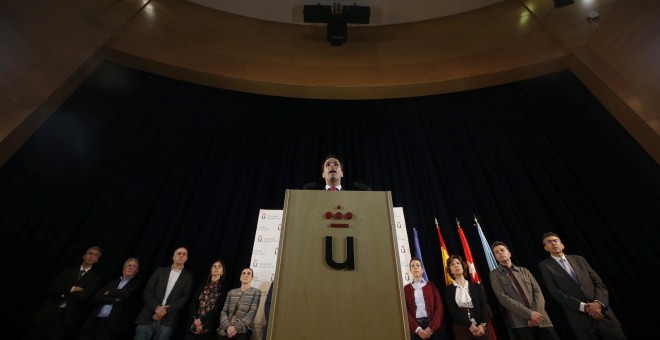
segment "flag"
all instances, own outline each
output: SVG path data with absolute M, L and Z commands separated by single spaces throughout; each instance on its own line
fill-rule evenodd
M 447 260 L 449 257 L 448 251 L 443 239 L 437 219 L 438 218 L 435 218 L 435 222 L 436 228 L 440 243 L 441 249 L 442 264 L 444 269 L 444 273 L 445 281 L 446 285 L 450 285 L 454 281 L 452 277 L 448 274 L 446 264 Z
M 413 229 L 414 237 L 415 253 L 415 257 L 417 257 L 420 261 L 422 263 L 422 267 L 424 267 L 424 263 L 422 257 L 421 250 L 419 244 L 417 231 L 414 227 Z M 423 277 L 426 282 L 429 282 L 428 277 L 426 273 L 426 271 L 423 272 Z
M 473 282 L 481 283 L 481 280 L 474 264 L 474 260 L 471 253 L 469 246 L 463 231 L 460 225 L 460 222 L 456 219 L 458 230 L 459 236 L 461 240 L 464 251 L 465 259 L 468 265 L 470 280 Z
M 460 225 L 460 223 L 457 218 L 457 222 L 458 232 L 464 249 L 465 257 L 466 262 L 468 263 L 469 269 L 470 278 L 472 282 L 481 283 L 481 280 L 476 269 L 472 255 L 467 241 L 464 233 Z M 497 338 L 493 323 L 489 316 L 489 322 L 493 335 L 493 339 Z
M 475 215 L 474 217 L 476 228 L 477 226 L 478 231 L 481 241 L 483 249 L 485 253 L 489 268 L 490 272 L 491 271 L 495 270 L 498 266 L 498 264 L 491 250 L 490 245 L 486 239 L 486 238 Z

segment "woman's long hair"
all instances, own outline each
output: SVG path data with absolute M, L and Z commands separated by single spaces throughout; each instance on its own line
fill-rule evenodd
M 218 283 L 221 284 L 224 277 L 224 273 L 226 272 L 226 268 L 222 260 L 218 259 L 217 259 L 213 261 L 212 262 L 211 267 L 209 270 L 208 276 L 206 281 L 205 284 L 206 285 L 210 284 L 212 280 L 212 268 L 214 264 L 219 262 L 221 264 L 223 271 L 223 272 L 220 277 Z

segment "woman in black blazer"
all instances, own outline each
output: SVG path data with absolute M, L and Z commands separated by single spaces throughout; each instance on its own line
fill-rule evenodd
M 478 283 L 467 281 L 468 269 L 467 263 L 458 255 L 450 255 L 446 264 L 446 271 L 455 281 L 445 288 L 446 298 L 446 303 L 448 307 L 453 324 L 453 329 L 455 340 L 476 339 L 494 339 L 493 333 L 488 324 L 489 306 L 482 286 Z

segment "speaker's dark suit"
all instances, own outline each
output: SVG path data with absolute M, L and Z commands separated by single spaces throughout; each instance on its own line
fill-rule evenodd
M 132 324 L 139 307 L 139 292 L 141 285 L 140 279 L 133 278 L 120 289 L 118 287 L 121 281 L 121 277 L 110 281 L 95 294 L 91 301 L 93 308 L 82 327 L 83 339 L 126 339 L 130 333 Z M 109 315 L 105 318 L 101 319 L 96 319 L 99 313 L 105 304 L 111 304 L 112 308 Z M 104 292 L 108 292 L 107 296 Z
M 79 278 L 80 272 L 80 266 L 71 266 L 63 269 L 54 280 L 48 290 L 48 298 L 31 319 L 29 323 L 28 338 L 33 336 L 50 339 L 65 339 L 73 337 L 77 338 L 76 332 L 80 326 L 80 322 L 83 311 L 89 299 L 95 292 L 100 280 L 100 275 L 95 272 L 93 268 L 86 272 L 83 276 Z M 82 291 L 74 292 L 70 292 L 73 286 L 83 287 Z M 63 309 L 59 307 L 66 301 L 66 305 Z
M 151 276 L 146 286 L 143 295 L 144 305 L 134 324 L 143 325 L 149 324 L 154 321 L 152 317 L 157 306 L 161 305 L 165 294 L 171 267 L 160 267 Z M 167 299 L 166 304 L 170 306 L 167 310 L 167 314 L 160 320 L 163 326 L 174 327 L 176 324 L 178 315 L 181 310 L 186 304 L 191 294 L 193 277 L 191 273 L 184 268 L 181 272 L 180 275 Z
M 588 330 L 604 329 L 613 328 L 615 333 L 607 335 L 607 339 L 615 339 L 621 331 L 619 322 L 614 313 L 609 307 L 609 298 L 607 289 L 598 275 L 581 255 L 564 255 L 575 272 L 580 283 L 576 283 L 572 278 L 556 260 L 551 257 L 540 262 L 539 266 L 546 288 L 555 301 L 561 304 L 571 327 L 575 332 L 578 338 L 591 339 L 588 337 L 584 338 L 579 335 Z M 603 312 L 605 319 L 598 321 L 592 318 L 586 313 L 579 311 L 580 302 L 588 303 L 598 299 L 604 305 Z

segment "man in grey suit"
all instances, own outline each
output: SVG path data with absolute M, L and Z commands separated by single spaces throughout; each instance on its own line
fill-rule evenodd
M 577 340 L 601 340 L 626 339 L 619 322 L 614 313 L 609 306 L 608 290 L 598 275 L 582 256 L 563 254 L 564 245 L 557 234 L 551 232 L 543 235 L 542 240 L 545 250 L 549 252 L 551 256 L 538 264 L 546 287 L 554 300 L 561 304 Z
M 177 320 L 178 313 L 186 304 L 191 294 L 193 277 L 191 273 L 185 269 L 184 265 L 188 258 L 188 250 L 184 247 L 179 247 L 174 251 L 172 267 L 159 267 L 151 276 L 144 290 L 143 299 L 145 304 L 135 322 L 137 325 L 134 340 L 147 340 L 152 339 L 167 340 L 172 336 Z
M 499 240 L 491 244 L 491 249 L 499 264 L 498 268 L 490 272 L 490 280 L 492 288 L 505 313 L 507 327 L 511 330 L 511 334 L 515 340 L 560 340 L 545 309 L 545 300 L 539 285 L 534 277 L 526 268 L 512 265 L 511 254 L 507 245 Z

